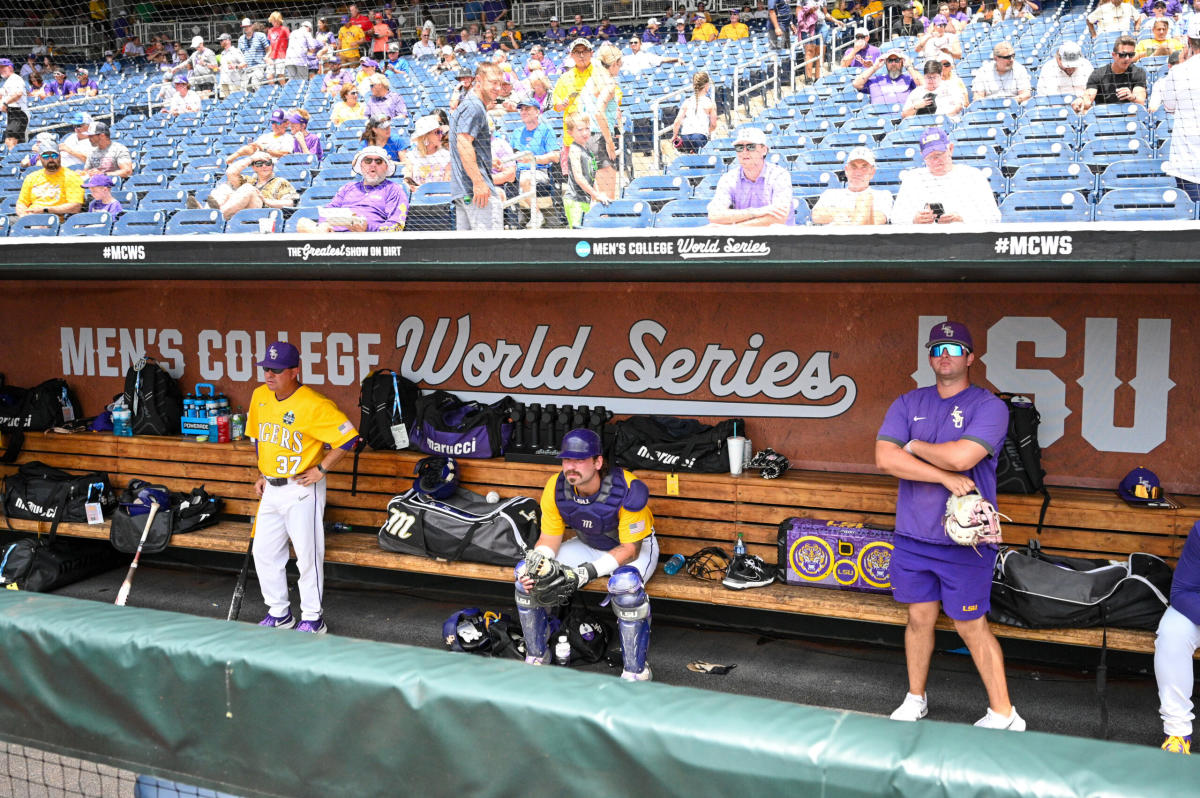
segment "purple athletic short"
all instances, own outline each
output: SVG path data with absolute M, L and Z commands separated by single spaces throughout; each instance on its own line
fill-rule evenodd
M 978 554 L 970 547 L 954 545 L 941 545 L 919 541 L 897 534 L 890 567 L 890 575 L 895 601 L 902 603 L 918 603 L 939 600 L 946 615 L 955 620 L 971 620 L 984 616 L 990 607 L 991 582 L 997 553 L 993 546 L 980 546 Z

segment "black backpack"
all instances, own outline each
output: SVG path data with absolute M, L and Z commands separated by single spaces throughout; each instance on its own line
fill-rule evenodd
M 176 435 L 180 434 L 183 409 L 182 394 L 175 379 L 153 360 L 144 358 L 137 361 L 127 372 L 123 396 L 125 404 L 131 411 L 131 427 L 134 435 Z
M 6 431 L 8 444 L 0 462 L 14 462 L 20 451 L 24 438 L 23 431 L 43 431 L 81 419 L 80 405 L 71 393 L 65 381 L 61 379 L 50 379 L 31 389 L 5 385 L 4 375 L 0 373 L 0 430 Z
M 389 369 L 378 369 L 370 374 L 362 381 L 359 404 L 360 420 L 358 431 L 363 441 L 374 450 L 397 450 L 391 430 L 393 425 L 403 423 L 406 428 L 411 428 L 416 412 L 416 404 L 420 391 L 419 385 Z
M 635 416 L 615 423 L 611 448 L 611 456 L 615 464 L 626 468 L 678 472 L 711 473 L 729 472 L 729 465 L 726 439 L 736 434 L 735 430 L 745 431 L 745 422 L 741 419 L 728 419 L 709 427 L 696 420 L 662 416 Z
M 1023 494 L 1041 493 L 1043 497 L 1036 533 L 1040 535 L 1050 501 L 1050 495 L 1044 483 L 1045 471 L 1041 465 L 1041 450 L 1038 440 L 1040 415 L 1031 399 L 1027 396 L 998 392 L 997 396 L 1008 407 L 1009 419 L 1007 434 L 997 457 L 997 492 Z

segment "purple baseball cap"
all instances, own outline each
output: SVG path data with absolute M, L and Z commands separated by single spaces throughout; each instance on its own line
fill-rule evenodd
M 369 58 L 361 59 L 360 66 L 365 67 L 378 68 L 379 64 L 373 59 Z
M 176 75 L 173 81 L 174 85 L 185 85 L 189 84 L 189 80 L 186 75 Z
M 966 325 L 960 322 L 946 321 L 934 325 L 930 330 L 929 339 L 925 346 L 929 348 L 941 343 L 955 343 L 960 344 L 970 351 L 974 350 L 972 337 Z
M 257 366 L 265 368 L 288 369 L 298 367 L 300 360 L 299 353 L 296 347 L 288 342 L 276 341 L 268 346 L 265 359 L 257 362 Z
M 10 59 L 6 58 L 0 58 L 0 67 L 13 67 L 13 63 Z
M 97 187 L 114 187 L 114 182 L 112 177 L 103 173 L 98 173 L 91 176 L 83 183 L 84 187 L 92 188 Z
M 308 121 L 297 111 L 293 111 L 287 115 L 287 121 L 291 123 L 304 124 Z
M 948 24 L 948 20 L 946 16 L 939 14 L 930 19 L 930 25 L 937 25 L 944 26 Z
M 1121 481 L 1117 489 L 1118 495 L 1127 502 L 1134 503 L 1147 503 L 1160 500 L 1164 497 L 1160 481 L 1156 474 L 1145 467 L 1137 467 L 1129 472 Z
M 933 152 L 944 152 L 949 150 L 950 144 L 950 139 L 947 133 L 940 127 L 935 126 L 926 129 L 922 134 L 920 138 L 920 146 L 922 158 Z
M 270 123 L 281 124 L 286 121 L 286 115 L 284 110 L 280 109 L 275 109 L 270 116 Z

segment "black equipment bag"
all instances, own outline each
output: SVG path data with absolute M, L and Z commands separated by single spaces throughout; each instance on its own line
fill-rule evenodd
M 1040 415 L 1031 399 L 1026 396 L 1001 392 L 996 395 L 1006 404 L 1009 414 L 1009 422 L 1005 440 L 997 456 L 997 492 L 1023 494 L 1042 493 L 1043 500 L 1038 519 L 1037 534 L 1040 535 L 1051 499 L 1050 495 L 1044 483 L 1045 471 L 1041 465 L 1041 450 L 1038 438 Z
M 610 455 L 617 465 L 635 470 L 640 469 L 677 472 L 718 473 L 729 471 L 727 438 L 745 430 L 744 419 L 727 419 L 713 426 L 707 426 L 694 419 L 686 419 L 664 416 L 634 416 L 613 424 L 614 434 Z
M 42 431 L 61 426 L 81 418 L 80 406 L 63 379 L 50 379 L 31 389 L 20 388 L 6 385 L 4 375 L 0 373 L 0 430 L 6 433 L 7 445 L 0 462 L 14 463 L 24 442 L 24 431 Z
M 516 497 L 493 504 L 478 494 L 459 486 L 450 498 L 439 500 L 411 489 L 393 498 L 387 506 L 387 517 L 378 534 L 379 546 L 388 551 L 457 561 L 462 560 L 511 567 L 521 560 L 540 534 L 540 506 L 536 500 L 526 497 Z
M 190 493 L 169 491 L 165 486 L 150 484 L 134 478 L 120 496 L 120 503 L 111 519 L 109 540 L 113 548 L 122 553 L 131 554 L 135 552 L 144 530 L 148 514 L 133 514 L 130 509 L 141 490 L 148 488 L 160 491 L 170 496 L 170 505 L 157 511 L 143 548 L 143 553 L 152 554 L 160 552 L 167 548 L 173 534 L 191 532 L 216 524 L 223 502 L 206 491 L 203 485 L 193 489 Z
M 558 636 L 565 632 L 571 649 L 571 664 L 591 664 L 599 662 L 607 657 L 613 632 L 602 618 L 588 609 L 577 593 L 572 599 L 563 617 L 561 625 L 549 642 L 552 651 Z
M 183 399 L 177 381 L 152 359 L 142 358 L 127 371 L 123 396 L 125 406 L 131 409 L 131 427 L 133 435 L 180 435 L 183 410 Z
M 58 519 L 67 514 L 64 509 L 74 497 L 74 490 L 70 488 L 63 491 L 59 503 L 51 512 L 55 519 L 46 537 L 24 538 L 3 546 L 0 555 L 0 587 L 37 592 L 47 592 L 109 570 L 119 564 L 118 554 L 103 541 L 87 540 L 61 540 L 57 538 Z
M 1113 627 L 1155 629 L 1169 601 L 1172 570 L 1162 559 L 1146 553 L 1132 553 L 1125 562 L 1055 556 L 1045 554 L 1035 540 L 1026 549 L 1003 548 L 997 558 L 993 579 L 989 617 L 993 621 L 1026 628 L 1058 628 Z
M 416 404 L 420 391 L 418 384 L 389 369 L 378 369 L 367 376 L 362 382 L 359 401 L 360 415 L 359 433 L 365 443 L 375 450 L 394 450 L 398 448 L 391 430 L 394 425 L 401 424 L 411 429 L 416 413 Z
M 502 455 L 509 442 L 513 427 L 512 418 L 516 403 L 509 396 L 490 404 L 463 400 L 446 391 L 436 391 L 417 399 L 415 417 L 410 432 L 411 443 L 417 449 L 426 453 L 464 458 L 490 458 Z
M 110 485 L 108 475 L 101 472 L 91 472 L 82 474 L 70 473 L 37 461 L 21 464 L 16 473 L 5 476 L 4 509 L 7 518 L 40 521 L 55 521 L 61 499 L 66 499 L 62 520 L 78 523 L 87 521 L 85 505 L 89 500 L 99 502 L 103 514 L 107 516 L 116 508 L 117 502 Z

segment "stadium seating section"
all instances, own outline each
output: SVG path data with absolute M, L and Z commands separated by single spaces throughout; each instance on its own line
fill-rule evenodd
M 668 137 L 680 97 L 688 93 L 693 72 L 705 69 L 715 81 L 715 100 L 729 127 L 753 123 L 768 133 L 772 160 L 791 171 L 800 225 L 824 188 L 842 185 L 843 158 L 852 146 L 867 145 L 876 152 L 879 166 L 873 185 L 896 192 L 902 170 L 922 164 L 916 139 L 934 117 L 900 118 L 898 108 L 873 105 L 850 85 L 854 70 L 836 70 L 811 83 L 789 85 L 786 59 L 781 62 L 782 93 L 765 90 L 775 57 L 758 22 L 749 39 L 660 46 L 660 53 L 682 57 L 636 77 L 622 74 L 624 133 L 629 173 L 621 200 L 587 214 L 583 226 L 603 228 L 688 227 L 704 223 L 703 204 L 734 157 L 731 137 L 714 138 L 698 154 L 674 156 L 654 170 L 652 154 Z M 114 191 L 129 212 L 116 219 L 82 218 L 61 224 L 43 219 L 9 220 L 0 226 L 0 236 L 54 236 L 258 232 L 258 215 L 244 215 L 228 223 L 185 208 L 188 194 L 202 200 L 224 173 L 226 155 L 268 129 L 267 118 L 274 108 L 304 108 L 312 115 L 309 130 L 322 136 L 328 154 L 322 163 L 303 155 L 281 161 L 279 169 L 302 193 L 297 210 L 285 210 L 273 229 L 290 232 L 350 178 L 349 160 L 361 144 L 362 120 L 332 127 L 329 100 L 318 77 L 206 101 L 201 113 L 171 118 L 157 113 L 160 76 L 143 66 L 104 81 L 103 95 L 68 106 L 33 107 L 30 129 L 69 133 L 69 119 L 81 111 L 112 122 L 113 137 L 134 152 L 136 171 Z M 1172 116 L 1133 105 L 1106 105 L 1078 115 L 1063 96 L 1035 96 L 1023 105 L 1002 98 L 973 103 L 957 122 L 938 118 L 956 141 L 955 160 L 985 168 L 1005 221 L 1075 222 L 1121 220 L 1198 220 L 1200 210 L 1161 170 L 1168 153 Z M 955 70 L 968 87 L 996 43 L 1007 39 L 1036 82 L 1037 69 L 1066 41 L 1077 41 L 1094 66 L 1108 64 L 1113 35 L 1090 38 L 1084 18 L 1086 8 L 1063 0 L 1032 20 L 969 24 L 961 34 L 964 55 Z M 414 71 L 388 76 L 410 111 L 410 121 L 447 106 L 454 78 L 434 71 L 432 59 L 408 59 Z M 446 183 L 414 193 L 409 230 L 449 230 L 454 224 Z M 19 162 L 31 152 L 27 141 L 0 160 L 0 185 L 8 189 L 0 209 L 10 215 L 22 177 L 30 171 Z M 1139 61 L 1152 83 L 1167 72 L 1164 57 Z M 881 48 L 898 47 L 912 53 L 912 38 L 885 39 Z M 501 133 L 522 124 L 516 112 L 503 116 Z M 548 56 L 560 63 L 567 57 L 562 45 L 548 45 Z M 561 130 L 561 115 L 549 110 L 543 118 L 554 130 Z M 509 55 L 517 74 L 523 74 L 524 50 Z M 622 41 L 642 29 L 640 24 L 622 27 Z M 528 43 L 542 26 L 530 23 Z M 473 66 L 482 56 L 468 55 L 462 60 Z

